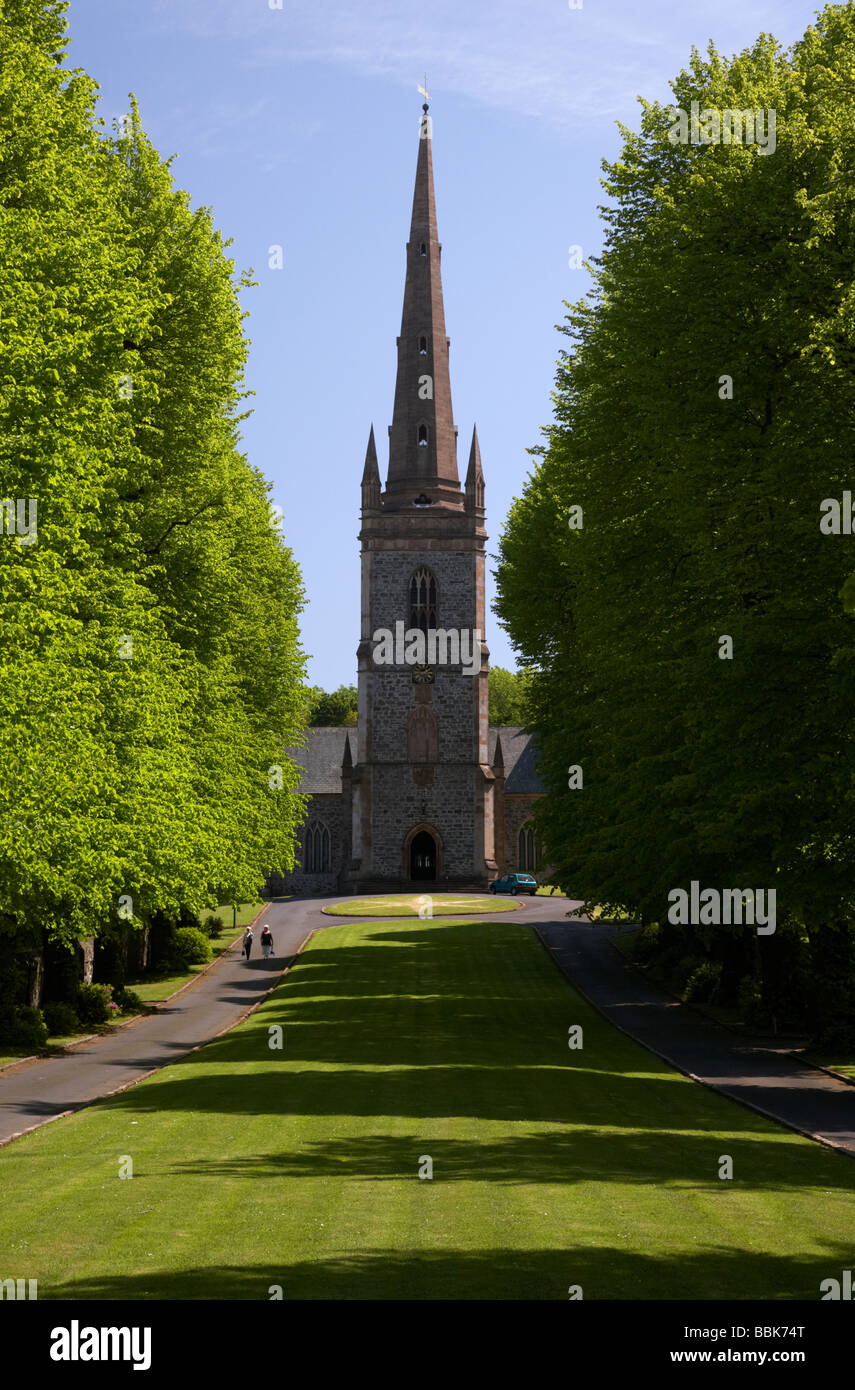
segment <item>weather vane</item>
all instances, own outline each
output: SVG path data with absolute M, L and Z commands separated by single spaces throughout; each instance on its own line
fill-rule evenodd
M 424 86 L 419 86 L 418 91 L 424 96 L 426 105 L 429 101 L 429 94 L 427 88 L 427 74 L 425 74 L 424 79 Z

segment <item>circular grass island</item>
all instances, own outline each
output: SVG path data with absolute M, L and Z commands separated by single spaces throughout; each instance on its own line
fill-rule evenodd
M 516 900 L 506 899 L 496 896 L 441 893 L 427 893 L 423 895 L 403 894 L 356 897 L 322 909 L 326 914 L 359 917 L 434 917 L 467 915 L 480 913 L 491 914 L 513 910 L 519 905 Z

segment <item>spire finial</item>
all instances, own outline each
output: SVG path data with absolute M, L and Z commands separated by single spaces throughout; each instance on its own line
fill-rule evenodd
M 418 90 L 424 97 L 425 99 L 422 110 L 426 113 L 428 112 L 429 94 L 427 87 L 427 75 L 425 72 L 424 79 L 424 86 L 419 86 Z

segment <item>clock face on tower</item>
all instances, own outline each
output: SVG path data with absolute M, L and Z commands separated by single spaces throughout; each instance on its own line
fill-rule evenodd
M 412 673 L 412 682 L 415 684 L 435 683 L 435 674 L 433 668 L 427 665 L 414 665 Z

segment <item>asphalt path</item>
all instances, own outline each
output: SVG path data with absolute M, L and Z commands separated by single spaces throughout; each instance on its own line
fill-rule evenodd
M 567 919 L 566 913 L 577 904 L 558 898 L 521 899 L 518 913 L 502 917 L 527 931 L 533 927 L 556 965 L 607 1019 L 679 1070 L 774 1119 L 855 1156 L 855 1088 L 766 1045 L 751 1042 L 709 1022 L 657 988 L 627 965 L 609 944 L 618 929 Z M 324 915 L 321 908 L 344 900 L 340 897 L 295 899 L 269 904 L 256 921 L 254 953 L 247 964 L 237 945 L 187 989 L 133 1023 L 68 1051 L 65 1055 L 22 1063 L 0 1073 L 0 1144 L 128 1086 L 194 1050 L 235 1025 L 253 1009 L 276 984 L 312 931 L 340 924 L 342 919 Z M 258 937 L 265 920 L 273 932 L 276 954 L 270 962 L 262 959 Z

